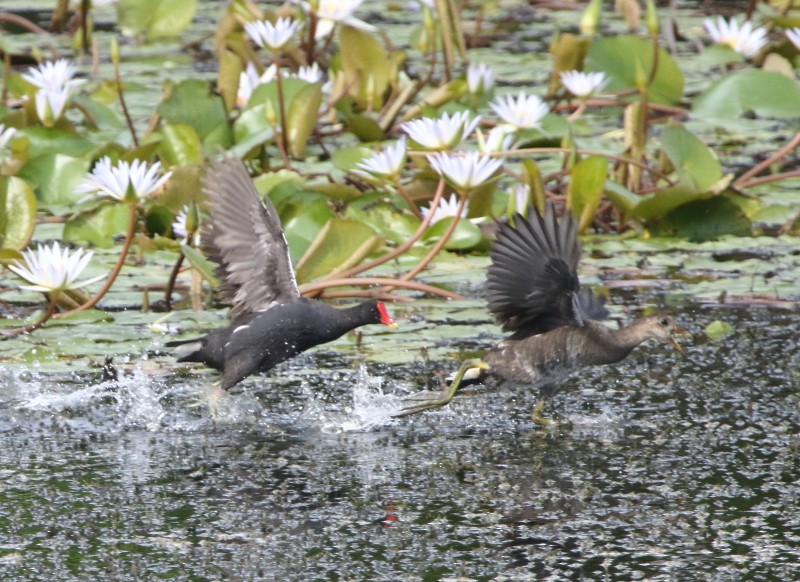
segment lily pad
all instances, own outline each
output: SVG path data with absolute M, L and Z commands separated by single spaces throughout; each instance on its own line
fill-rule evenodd
M 693 104 L 693 115 L 700 117 L 736 117 L 752 112 L 760 116 L 776 118 L 800 118 L 800 87 L 797 82 L 779 73 L 748 69 L 722 78 L 714 83 L 709 88 L 696 98 Z

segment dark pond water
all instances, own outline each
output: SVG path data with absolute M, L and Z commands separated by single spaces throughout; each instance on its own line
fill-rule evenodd
M 570 423 L 550 430 L 537 429 L 528 418 L 535 399 L 531 393 L 477 390 L 456 400 L 448 409 L 400 420 L 387 417 L 406 391 L 424 388 L 424 376 L 454 367 L 444 359 L 418 359 L 403 366 L 371 363 L 357 370 L 358 349 L 325 349 L 302 357 L 269 378 L 252 378 L 220 405 L 216 423 L 205 410 L 189 406 L 210 376 L 179 376 L 148 361 L 125 367 L 120 381 L 102 383 L 95 371 L 56 376 L 6 364 L 0 371 L 0 504 L 0 578 L 10 580 L 102 579 L 253 580 L 796 580 L 800 535 L 800 410 L 797 389 L 799 316 L 790 310 L 685 307 L 683 317 L 695 333 L 716 318 L 735 324 L 737 331 L 714 344 L 698 335 L 682 355 L 654 344 L 640 348 L 622 365 L 588 370 L 568 383 L 546 412 Z M 491 345 L 493 333 L 474 335 L 475 321 L 447 323 L 462 340 L 440 340 L 440 350 L 477 349 Z

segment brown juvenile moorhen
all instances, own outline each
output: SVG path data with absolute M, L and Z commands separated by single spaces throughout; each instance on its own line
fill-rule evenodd
M 223 372 L 220 387 L 225 391 L 253 373 L 266 370 L 314 346 L 335 340 L 347 332 L 363 325 L 373 323 L 395 326 L 381 301 L 367 301 L 346 309 L 337 309 L 319 301 L 300 297 L 283 232 L 276 210 L 268 198 L 262 202 L 243 163 L 237 158 L 227 157 L 211 164 L 205 176 L 203 189 L 207 197 L 211 217 L 210 226 L 202 234 L 203 245 L 217 265 L 216 274 L 222 283 L 222 297 L 234 303 L 231 312 L 232 324 L 196 339 L 168 342 L 167 346 L 174 347 L 179 362 L 198 362 Z
M 622 329 L 612 329 L 600 322 L 608 317 L 603 299 L 580 287 L 577 271 L 581 250 L 577 237 L 577 223 L 569 212 L 558 221 L 552 203 L 547 202 L 544 217 L 531 207 L 528 219 L 517 213 L 510 222 L 500 226 L 490 254 L 492 263 L 488 270 L 487 297 L 489 308 L 505 331 L 514 332 L 511 336 L 489 351 L 483 359 L 465 362 L 448 386 L 436 398 L 407 398 L 409 405 L 400 412 L 401 416 L 447 405 L 461 385 L 481 381 L 489 383 L 506 382 L 529 385 L 539 389 L 539 397 L 533 413 L 533 420 L 541 425 L 551 422 L 541 417 L 541 409 L 563 380 L 584 366 L 610 364 L 622 360 L 639 344 L 651 338 L 667 341 L 680 350 L 672 334 L 689 334 L 666 314 L 645 317 Z

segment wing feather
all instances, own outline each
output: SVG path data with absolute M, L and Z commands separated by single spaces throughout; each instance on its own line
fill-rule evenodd
M 221 291 L 222 298 L 233 303 L 232 316 L 264 311 L 276 303 L 284 303 L 298 300 L 299 295 L 284 233 L 276 210 L 269 199 L 262 201 L 243 163 L 238 158 L 226 157 L 211 163 L 204 178 L 203 185 L 211 216 L 210 225 L 203 231 L 202 242 L 208 254 L 217 264 L 216 274 L 223 284 Z
M 577 270 L 581 249 L 577 236 L 577 223 L 570 213 L 558 220 L 552 203 L 547 203 L 543 217 L 531 207 L 528 219 L 519 214 L 514 214 L 513 221 L 500 226 L 490 254 L 492 263 L 488 270 L 487 297 L 489 308 L 506 331 L 514 331 L 517 339 L 551 330 L 564 325 L 583 326 L 587 319 L 604 319 L 607 315 L 601 298 L 597 297 L 589 290 L 580 288 Z

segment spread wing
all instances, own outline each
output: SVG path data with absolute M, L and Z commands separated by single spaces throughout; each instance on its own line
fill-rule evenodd
M 487 298 L 490 310 L 506 331 L 513 331 L 516 339 L 548 331 L 564 325 L 583 326 L 586 319 L 604 319 L 609 315 L 603 305 L 604 300 L 587 289 L 581 289 L 577 273 L 581 250 L 577 237 L 577 223 L 569 212 L 557 221 L 552 203 L 548 203 L 543 217 L 531 206 L 528 219 L 517 213 L 513 216 L 513 223 L 501 224 L 490 254 L 492 263 L 488 271 Z
M 209 226 L 202 233 L 202 243 L 211 259 L 219 265 L 215 272 L 222 283 L 222 298 L 233 303 L 232 316 L 264 311 L 274 304 L 296 301 L 299 295 L 285 237 L 275 208 L 268 199 L 262 202 L 243 163 L 238 158 L 225 157 L 210 164 L 203 181 L 203 190 L 208 202 L 211 217 Z

